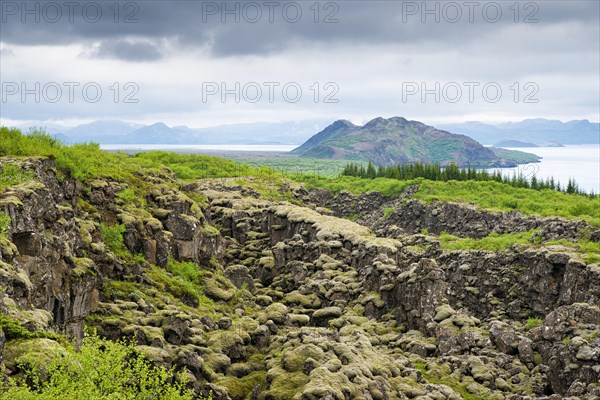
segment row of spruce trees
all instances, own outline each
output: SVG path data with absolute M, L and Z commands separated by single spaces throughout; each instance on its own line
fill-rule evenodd
M 354 163 L 347 164 L 340 175 L 372 179 L 380 177 L 401 180 L 409 180 L 419 178 L 437 181 L 448 181 L 452 180 L 461 181 L 473 180 L 478 181 L 495 181 L 519 188 L 527 188 L 537 190 L 542 190 L 546 189 L 559 191 L 571 194 L 582 194 L 593 198 L 597 196 L 594 192 L 587 193 L 577 185 L 574 179 L 569 179 L 567 185 L 562 185 L 551 176 L 545 180 L 536 178 L 535 174 L 529 178 L 520 173 L 515 173 L 511 176 L 504 176 L 498 169 L 493 172 L 473 167 L 459 167 L 453 163 L 443 166 L 438 163 L 404 163 L 385 167 L 381 166 L 375 167 L 370 161 L 367 166 Z

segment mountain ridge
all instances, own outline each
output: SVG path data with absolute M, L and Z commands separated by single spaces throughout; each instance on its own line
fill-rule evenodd
M 315 135 L 302 145 L 292 151 L 292 154 L 304 157 L 340 159 L 363 160 L 379 165 L 419 162 L 447 164 L 456 163 L 460 165 L 473 164 L 495 166 L 513 166 L 519 164 L 514 160 L 501 159 L 492 149 L 485 147 L 470 137 L 441 130 L 418 121 L 410 121 L 402 117 L 383 118 L 377 117 L 360 126 L 341 120 L 336 121 Z
M 533 143 L 540 146 L 550 143 L 573 144 L 600 144 L 600 124 L 586 119 L 563 122 L 558 120 L 551 120 L 540 118 L 528 119 L 518 122 L 506 122 L 499 124 L 489 124 L 477 121 L 469 121 L 464 123 L 438 124 L 439 128 L 467 135 L 485 145 L 490 145 L 505 140 L 515 140 Z

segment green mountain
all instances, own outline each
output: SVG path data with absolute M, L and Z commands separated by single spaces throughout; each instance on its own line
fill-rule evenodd
M 536 162 L 540 159 L 532 153 L 523 161 L 523 157 L 507 159 L 495 153 L 493 149 L 487 148 L 467 136 L 454 134 L 434 128 L 417 121 L 409 121 L 401 117 L 385 118 L 377 117 L 363 126 L 357 126 L 348 121 L 338 120 L 297 148 L 291 153 L 304 157 L 337 159 L 366 160 L 378 165 L 388 165 L 401 163 L 420 162 L 447 164 L 453 162 L 459 165 L 473 164 L 495 166 L 514 166 L 522 162 Z

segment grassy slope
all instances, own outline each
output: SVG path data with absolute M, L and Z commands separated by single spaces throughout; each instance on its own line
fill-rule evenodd
M 539 191 L 521 188 L 516 188 L 498 182 L 458 181 L 443 182 L 420 179 L 401 181 L 386 178 L 366 179 L 345 176 L 334 179 L 328 179 L 312 177 L 297 178 L 311 187 L 327 188 L 336 192 L 346 190 L 355 193 L 359 193 L 367 191 L 379 191 L 385 195 L 390 196 L 399 195 L 408 185 L 419 184 L 419 190 L 413 197 L 424 201 L 428 203 L 435 200 L 442 201 L 464 203 L 473 203 L 484 209 L 495 211 L 508 211 L 517 210 L 527 215 L 558 216 L 570 219 L 582 219 L 595 226 L 600 226 L 600 198 L 591 199 L 582 195 L 573 195 L 550 190 Z
M 540 161 L 540 157 L 532 153 L 521 151 L 504 149 L 502 148 L 491 147 L 490 150 L 492 150 L 499 158 L 507 160 L 512 160 L 520 164 L 529 163 L 534 163 Z
M 126 181 L 136 180 L 135 172 L 141 169 L 165 172 L 165 166 L 176 173 L 179 178 L 186 180 L 210 177 L 260 176 L 275 179 L 280 179 L 269 167 L 248 166 L 244 167 L 230 160 L 202 155 L 190 155 L 160 152 L 147 152 L 131 157 L 124 154 L 104 152 L 96 144 L 82 144 L 67 146 L 61 144 L 44 135 L 38 134 L 27 136 L 14 129 L 0 128 L 0 155 L 26 156 L 51 155 L 55 157 L 59 168 L 67 170 L 74 176 L 83 181 L 99 177 L 109 177 Z M 344 190 L 356 193 L 368 191 L 379 191 L 388 196 L 399 195 L 408 185 L 419 184 L 419 190 L 413 197 L 429 202 L 434 200 L 456 202 L 470 202 L 488 210 L 503 211 L 518 210 L 528 215 L 555 216 L 584 220 L 595 226 L 600 226 L 600 198 L 593 199 L 580 195 L 573 195 L 547 190 L 539 191 L 513 187 L 495 182 L 455 181 L 445 182 L 431 181 L 420 179 L 405 181 L 384 178 L 366 179 L 345 176 L 333 178 L 326 178 L 309 175 L 291 174 L 292 179 L 306 183 L 308 187 L 318 187 L 327 188 L 337 192 Z M 298 167 L 314 167 L 314 161 L 308 161 L 308 166 L 302 161 Z

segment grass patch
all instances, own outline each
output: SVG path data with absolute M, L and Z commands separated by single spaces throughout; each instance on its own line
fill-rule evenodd
M 501 211 L 519 211 L 526 215 L 551 216 L 557 216 L 569 219 L 578 219 L 583 220 L 594 226 L 600 226 L 600 197 L 592 197 L 580 194 L 571 194 L 548 189 L 541 190 L 513 187 L 507 184 L 493 181 L 435 181 L 419 178 L 408 180 L 401 180 L 386 178 L 367 179 L 353 176 L 343 176 L 333 179 L 318 177 L 314 175 L 307 175 L 292 178 L 303 183 L 310 189 L 315 188 L 329 189 L 336 194 L 344 190 L 355 194 L 359 194 L 371 191 L 377 191 L 388 197 L 398 196 L 403 190 L 412 185 L 418 185 L 419 189 L 412 197 L 429 204 L 434 201 L 464 203 L 472 203 L 483 209 L 496 212 Z
M 501 234 L 494 232 L 485 237 L 480 239 L 468 238 L 460 238 L 447 233 L 443 233 L 439 236 L 441 248 L 447 250 L 475 250 L 498 251 L 509 248 L 512 244 L 524 244 L 550 246 L 555 245 L 571 248 L 573 252 L 579 253 L 586 264 L 592 264 L 600 261 L 600 243 L 592 241 L 585 237 L 575 242 L 564 239 L 548 241 L 542 244 L 534 235 L 539 229 L 535 229 L 527 232 L 519 233 L 509 233 Z
M 117 194 L 116 198 L 121 200 L 126 204 L 133 204 L 140 207 L 145 207 L 145 200 L 141 194 L 134 188 L 131 187 L 124 189 Z
M 185 262 L 179 261 L 169 258 L 168 263 L 167 270 L 174 275 L 179 277 L 188 282 L 199 284 L 201 276 L 201 272 L 198 265 L 192 262 Z
M 394 208 L 390 207 L 384 209 L 383 214 L 384 218 L 388 218 L 392 213 L 394 210 Z
M 499 251 L 507 248 L 516 243 L 527 244 L 531 244 L 536 230 L 532 230 L 522 233 L 513 233 L 501 234 L 494 232 L 485 237 L 480 239 L 468 238 L 460 238 L 443 232 L 440 236 L 441 249 L 449 250 L 480 250 Z
M 526 322 L 526 326 L 527 330 L 530 330 L 538 327 L 542 325 L 543 323 L 542 319 L 539 318 L 529 317 Z
M 376 191 L 387 197 L 391 197 L 400 195 L 404 189 L 413 184 L 420 183 L 422 179 L 404 181 L 400 181 L 395 179 L 385 178 L 366 179 L 349 176 L 342 176 L 333 179 L 320 177 L 315 175 L 303 175 L 292 178 L 299 182 L 304 183 L 308 189 L 319 188 L 328 189 L 335 193 L 343 191 L 347 191 L 355 194 L 359 194 L 371 191 Z
M 474 203 L 482 208 L 494 211 L 508 211 L 517 210 L 527 215 L 552 216 L 558 216 L 570 219 L 579 219 L 584 220 L 594 226 L 600 226 L 600 197 L 593 198 L 578 194 L 569 194 L 552 190 L 535 190 L 523 188 L 516 188 L 499 182 L 457 181 L 440 182 L 436 181 L 423 180 L 419 185 L 419 189 L 414 198 L 422 200 L 427 203 L 434 201 L 469 203 Z
M 12 164 L 8 164 L 6 165 L 0 166 L 0 187 L 8 186 L 12 186 L 29 181 L 33 179 L 34 175 L 33 171 L 26 171 L 22 170 L 19 166 Z
M 183 302 L 183 303 L 193 307 L 198 307 L 204 310 L 215 311 L 215 302 L 205 295 L 203 286 L 201 282 L 204 274 L 197 264 L 190 262 L 181 262 L 173 259 L 169 259 L 167 270 L 161 268 L 153 265 L 147 270 L 148 277 L 157 284 L 160 290 L 164 290 Z
M 201 288 L 197 285 L 178 276 L 169 275 L 164 269 L 154 265 L 146 270 L 148 277 L 158 286 L 159 290 L 164 290 L 183 302 L 183 303 L 196 308 L 200 303 L 199 300 L 202 295 Z

